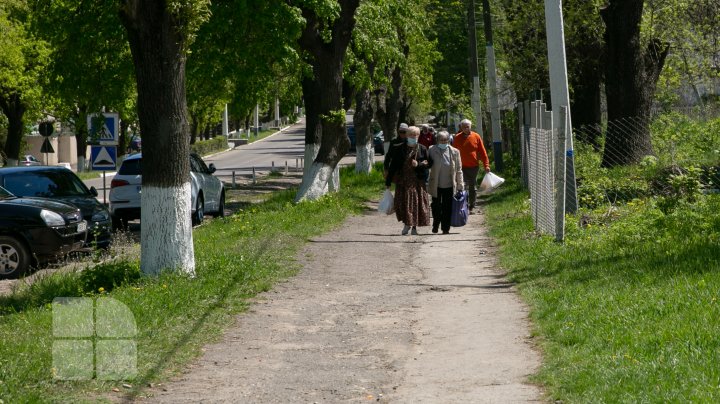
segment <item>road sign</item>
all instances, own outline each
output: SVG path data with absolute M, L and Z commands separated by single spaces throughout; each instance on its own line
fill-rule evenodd
M 98 146 L 91 146 L 91 169 L 95 171 L 112 171 L 116 170 L 117 156 L 117 148 L 114 146 L 105 146 L 102 145 Z
M 119 115 L 116 113 L 103 113 L 101 114 L 89 114 L 87 117 L 87 126 L 91 144 L 95 144 L 115 146 L 118 145 L 119 135 Z
M 39 132 L 42 136 L 47 137 L 51 136 L 54 130 L 53 124 L 49 122 L 42 122 L 39 126 Z
M 54 153 L 54 149 L 48 138 L 46 137 L 43 142 L 41 148 L 41 153 Z

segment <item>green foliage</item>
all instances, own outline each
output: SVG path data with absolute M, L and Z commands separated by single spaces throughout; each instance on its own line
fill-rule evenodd
M 218 136 L 208 140 L 201 141 L 197 141 L 190 146 L 191 152 L 196 153 L 201 156 L 210 154 L 216 152 L 225 150 L 228 148 L 228 144 L 227 139 L 223 136 Z
M 79 282 L 83 291 L 87 293 L 98 292 L 109 292 L 116 287 L 134 284 L 141 278 L 140 268 L 137 262 L 117 261 L 112 261 L 98 264 L 81 272 L 79 278 Z
M 653 146 L 659 158 L 660 165 L 669 166 L 692 164 L 700 165 L 720 163 L 720 118 L 707 121 L 696 120 L 679 113 L 668 113 L 660 116 L 651 124 Z
M 712 188 L 717 181 L 715 167 L 720 166 L 720 133 L 720 118 L 705 122 L 691 119 L 685 115 L 672 113 L 659 116 L 651 125 L 652 139 L 656 156 L 646 156 L 638 166 L 616 167 L 609 169 L 601 167 L 602 154 L 591 146 L 580 142 L 576 143 L 576 170 L 578 199 L 581 207 L 592 209 L 608 204 L 624 203 L 638 198 L 657 197 L 663 212 L 671 212 L 679 203 L 686 202 L 693 203 L 704 188 Z
M 339 110 L 331 111 L 327 114 L 321 114 L 319 118 L 323 121 L 338 124 L 344 124 L 346 117 L 346 112 L 343 108 Z
M 49 82 L 45 88 L 47 95 L 54 101 L 53 114 L 66 122 L 74 122 L 78 133 L 85 133 L 85 116 L 79 114 L 100 111 L 103 107 L 121 114 L 122 119 L 132 122 L 136 114 L 134 110 L 136 97 L 134 69 L 126 34 L 118 16 L 118 3 L 111 0 L 88 2 L 73 2 L 61 0 L 32 2 L 32 24 L 34 34 L 51 44 L 52 53 L 48 58 L 48 70 Z
M 10 111 L 4 109 L 16 103 L 25 113 L 20 115 L 23 121 L 32 121 L 39 117 L 45 101 L 43 87 L 47 82 L 46 67 L 49 60 L 50 49 L 48 43 L 34 35 L 31 26 L 28 4 L 25 0 L 8 0 L 0 3 L 0 54 L 2 58 L 0 63 L 0 111 L 9 119 L 15 119 L 15 114 L 7 115 Z M 25 126 L 24 122 L 15 122 L 20 127 Z M 11 136 L 19 134 L 12 133 Z M 15 158 L 19 156 L 8 156 Z
M 199 30 L 187 63 L 188 108 L 193 122 L 200 130 L 216 122 L 225 104 L 229 102 L 229 111 L 234 118 L 243 120 L 250 115 L 258 103 L 263 110 L 273 105 L 276 96 L 280 98 L 282 108 L 290 108 L 301 103 L 299 80 L 302 65 L 295 47 L 296 40 L 303 22 L 297 10 L 290 7 L 282 0 L 238 0 L 223 2 L 212 2 L 210 6 L 211 18 Z
M 589 225 L 581 227 L 569 223 L 564 244 L 556 243 L 549 237 L 536 237 L 532 231 L 532 224 L 527 205 L 527 195 L 510 178 L 487 205 L 487 220 L 500 246 L 500 264 L 506 269 L 528 303 L 536 341 L 543 352 L 544 364 L 533 380 L 543 385 L 551 401 L 574 402 L 717 402 L 720 398 L 717 386 L 720 376 L 716 366 L 720 326 L 720 307 L 717 303 L 717 291 L 720 286 L 720 251 L 716 247 L 720 241 L 720 197 L 702 196 L 695 204 L 685 204 L 668 214 L 662 213 L 651 200 L 636 200 L 596 215 Z M 600 220 L 610 214 L 613 220 Z

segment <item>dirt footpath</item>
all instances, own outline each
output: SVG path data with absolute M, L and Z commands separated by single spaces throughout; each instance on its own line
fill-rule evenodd
M 147 397 L 138 400 L 153 402 L 331 403 L 373 401 L 403 403 L 511 403 L 541 400 L 541 390 L 527 382 L 526 377 L 537 369 L 541 360 L 531 346 L 525 308 L 496 266 L 492 244 L 485 234 L 482 215 L 472 215 L 468 226 L 452 229 L 450 235 L 432 234 L 429 227 L 421 228 L 418 236 L 400 236 L 402 225 L 393 217 L 370 212 L 364 215 L 348 219 L 342 227 L 310 242 L 298 257 L 305 266 L 299 274 L 258 297 L 251 310 L 237 317 L 237 324 L 228 331 L 221 342 L 206 347 L 204 355 L 173 381 L 145 390 Z

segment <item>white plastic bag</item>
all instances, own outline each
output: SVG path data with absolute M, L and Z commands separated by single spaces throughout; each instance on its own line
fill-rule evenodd
M 480 185 L 480 189 L 479 190 L 480 194 L 490 194 L 502 184 L 505 180 L 491 172 L 485 173 L 485 175 Z
M 384 213 L 388 215 L 394 213 L 394 198 L 392 192 L 387 188 L 384 193 L 383 197 L 379 203 L 378 207 L 378 211 Z

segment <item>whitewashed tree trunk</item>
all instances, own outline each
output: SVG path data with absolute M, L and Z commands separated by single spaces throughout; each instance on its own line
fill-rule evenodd
M 86 160 L 84 156 L 78 156 L 77 168 L 77 172 L 84 172 L 86 169 Z M 119 161 L 118 164 L 119 166 Z
M 371 170 L 374 163 L 374 144 L 367 144 L 363 147 L 357 147 L 356 163 L 355 168 L 356 173 L 362 173 L 369 174 Z
M 309 175 L 313 162 L 317 156 L 320 149 L 320 144 L 305 144 L 304 157 L 303 174 L 303 178 L 302 182 L 304 183 L 306 179 Z
M 329 192 L 339 192 L 341 184 L 340 183 L 340 178 L 339 167 L 340 166 L 336 165 L 332 172 L 328 182 L 328 186 Z M 327 190 L 326 193 L 328 192 Z
M 165 270 L 173 270 L 191 276 L 195 276 L 195 263 L 191 219 L 191 186 L 188 182 L 179 187 L 170 187 L 164 188 L 152 186 L 143 186 L 141 204 L 141 269 L 144 274 L 151 275 L 157 275 Z
M 299 202 L 305 200 L 316 200 L 325 195 L 328 191 L 328 184 L 334 173 L 333 167 L 321 163 L 313 162 L 310 167 L 308 174 L 304 177 L 300 188 L 295 198 L 295 202 Z

